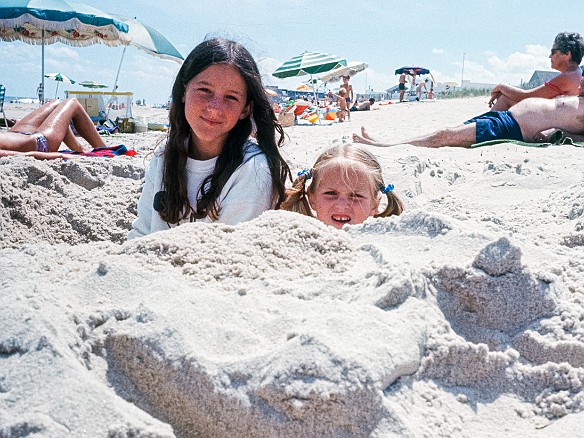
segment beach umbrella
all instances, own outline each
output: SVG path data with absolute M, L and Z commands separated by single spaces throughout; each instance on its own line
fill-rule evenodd
M 130 43 L 127 37 L 128 28 L 127 24 L 100 10 L 88 5 L 62 0 L 3 0 L 0 4 L 0 39 L 6 41 L 14 41 L 19 40 L 29 44 L 38 44 L 42 46 L 42 56 L 41 69 L 42 87 L 44 89 L 44 45 L 59 42 L 74 46 L 86 46 L 98 43 L 114 46 Z M 41 100 L 44 100 L 44 90 Z
M 421 75 L 430 74 L 430 70 L 426 68 L 417 66 L 405 66 L 395 70 L 395 74 L 400 74 L 400 75 L 405 72 L 406 74 L 411 75 Z
M 171 42 L 155 29 L 141 22 L 135 18 L 131 18 L 115 14 L 111 14 L 116 18 L 128 26 L 127 38 L 130 45 L 142 50 L 151 55 L 176 62 L 182 65 L 184 58 Z M 117 74 L 114 82 L 113 91 L 116 90 L 119 76 L 126 49 L 126 47 L 124 47 Z
M 84 81 L 82 82 L 78 82 L 77 85 L 79 85 L 83 87 L 95 89 L 100 88 L 106 88 L 109 86 L 108 85 L 93 81 Z
M 43 76 L 45 77 L 52 80 L 57 81 L 57 85 L 55 93 L 55 100 L 57 97 L 59 83 L 62 82 L 72 84 L 76 83 L 75 82 L 75 81 L 68 77 L 60 73 L 50 73 Z
M 320 77 L 320 80 L 327 83 L 340 81 L 343 76 L 347 76 L 351 77 L 364 70 L 368 68 L 368 64 L 363 62 L 354 61 L 346 63 L 348 64 L 343 67 L 337 68 L 326 73 Z
M 326 53 L 312 52 L 307 51 L 294 57 L 287 61 L 272 73 L 273 76 L 279 78 L 285 78 L 306 75 L 312 75 L 327 72 L 341 66 L 346 66 L 346 60 L 335 55 L 331 55 Z
M 279 78 L 286 78 L 306 75 L 310 75 L 315 99 L 317 101 L 315 82 L 312 81 L 312 75 L 324 73 L 347 64 L 346 60 L 337 56 L 326 53 L 314 52 L 305 52 L 288 60 L 272 73 L 273 76 Z M 317 114 L 319 111 L 317 106 Z

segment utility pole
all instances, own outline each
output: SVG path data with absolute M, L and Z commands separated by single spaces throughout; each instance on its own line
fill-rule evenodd
M 462 65 L 461 82 L 460 86 L 461 88 L 463 87 L 464 73 L 464 67 L 465 57 L 466 53 L 464 51 L 463 54 Z

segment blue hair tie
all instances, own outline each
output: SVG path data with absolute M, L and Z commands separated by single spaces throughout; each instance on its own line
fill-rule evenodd
M 298 172 L 297 176 L 299 177 L 303 175 L 305 175 L 307 180 L 311 179 L 312 176 L 309 170 L 307 169 L 301 170 L 303 171 Z
M 394 185 L 392 184 L 388 184 L 387 186 L 381 185 L 380 187 L 380 191 L 385 194 L 392 192 L 394 189 Z

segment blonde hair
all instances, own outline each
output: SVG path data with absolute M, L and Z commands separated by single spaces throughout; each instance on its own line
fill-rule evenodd
M 342 86 L 339 90 L 339 94 L 340 96 L 344 96 L 347 92 L 345 88 L 343 87 Z
M 367 176 L 371 186 L 371 190 L 374 196 L 381 198 L 384 192 L 387 198 L 387 204 L 383 211 L 377 213 L 373 217 L 384 217 L 401 214 L 404 208 L 401 199 L 392 191 L 385 191 L 385 184 L 383 179 L 381 166 L 375 156 L 361 147 L 351 144 L 344 144 L 327 149 L 319 155 L 312 169 L 302 171 L 294 181 L 292 187 L 286 190 L 284 200 L 281 205 L 281 209 L 295 212 L 314 217 L 308 199 L 308 192 L 312 193 L 319 182 L 319 178 L 325 169 L 341 165 L 345 170 L 345 180 L 350 184 L 350 172 L 361 172 Z M 307 188 L 307 182 L 310 178 L 312 181 Z

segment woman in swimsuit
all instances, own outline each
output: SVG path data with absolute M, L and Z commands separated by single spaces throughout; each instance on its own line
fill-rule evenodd
M 90 118 L 81 104 L 74 97 L 63 101 L 55 100 L 45 104 L 18 121 L 7 131 L 0 131 L 0 156 L 29 155 L 39 159 L 46 159 L 61 158 L 62 154 L 57 152 L 63 141 L 72 151 L 83 152 L 84 148 L 77 140 L 70 126 L 71 121 L 79 134 L 94 148 L 103 147 L 104 143 Z
M 532 89 L 526 90 L 505 84 L 499 84 L 495 86 L 491 93 L 489 104 L 491 111 L 506 111 L 518 102 L 528 98 L 537 97 L 551 99 L 562 95 L 577 96 L 582 75 L 579 65 L 584 53 L 584 40 L 577 32 L 562 32 L 556 36 L 549 56 L 552 68 L 561 72 L 560 74 L 544 84 Z

